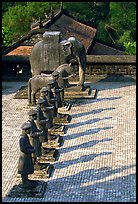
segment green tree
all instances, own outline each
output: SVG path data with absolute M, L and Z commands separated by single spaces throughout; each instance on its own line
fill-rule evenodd
M 102 40 L 107 41 L 119 46 L 120 45 L 121 45 L 128 49 L 127 43 L 129 45 L 134 43 L 136 40 L 136 3 L 134 2 L 111 2 L 110 5 L 110 10 L 109 14 L 106 19 L 102 22 L 100 22 L 98 27 L 97 38 Z M 135 49 L 135 46 L 132 47 Z M 131 53 L 127 51 L 127 53 Z M 135 52 L 134 50 L 133 54 Z
M 52 7 L 53 9 L 57 9 L 59 7 L 60 3 L 54 2 L 28 2 L 25 4 L 16 4 L 13 6 L 8 8 L 7 12 L 4 13 L 2 20 L 2 26 L 7 28 L 9 31 L 9 42 L 10 40 L 13 44 L 19 38 L 25 34 L 26 33 L 30 31 L 30 27 L 33 22 L 33 18 L 34 19 L 38 20 L 40 16 L 40 18 L 44 19 L 46 14 L 48 15 L 51 11 Z
M 8 28 L 4 27 L 2 27 L 2 46 L 9 46 L 11 43 L 9 39 L 9 32 Z

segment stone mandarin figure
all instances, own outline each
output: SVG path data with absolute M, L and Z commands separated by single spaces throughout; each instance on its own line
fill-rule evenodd
M 52 128 L 53 126 L 54 111 L 54 106 L 48 102 L 47 95 L 48 97 L 48 89 L 47 87 L 43 87 L 40 91 L 40 99 L 44 99 L 44 103 L 42 105 L 43 107 L 41 108 L 44 114 L 44 116 L 48 118 L 49 120 L 47 124 L 48 129 L 49 128 Z
M 37 117 L 36 124 L 39 130 L 40 128 L 41 132 L 42 130 L 43 132 L 42 136 L 40 136 L 40 143 L 42 144 L 43 142 L 47 142 L 48 140 L 48 133 L 47 124 L 49 121 L 49 119 L 48 118 L 44 116 L 42 108 L 45 106 L 43 105 L 45 101 L 44 99 L 40 98 L 39 98 L 37 102 Z
M 52 74 L 54 82 L 53 93 L 54 91 L 54 96 L 57 98 L 58 108 L 63 106 L 64 102 L 64 88 L 59 86 L 58 81 L 59 77 L 59 73 L 56 71 L 55 70 Z
M 57 117 L 57 107 L 58 109 L 57 102 L 58 100 L 57 99 L 54 95 L 52 90 L 54 87 L 54 80 L 49 80 L 47 84 L 48 90 L 48 95 L 46 96 L 49 104 L 51 104 L 54 108 L 54 117 Z
M 21 133 L 19 141 L 20 150 L 20 154 L 18 166 L 18 173 L 22 175 L 21 176 L 22 182 L 20 186 L 23 188 L 34 188 L 38 185 L 37 181 L 33 181 L 28 179 L 28 175 L 34 173 L 34 166 L 32 158 L 32 153 L 35 153 L 36 150 L 35 149 L 30 143 L 29 139 L 28 134 L 30 134 L 31 129 L 31 125 L 29 121 L 24 123 L 23 123 L 21 127 L 22 131 L 22 135 Z
M 38 158 L 42 156 L 41 144 L 40 140 L 40 136 L 44 135 L 43 134 L 43 131 L 42 131 L 38 129 L 36 124 L 35 121 L 36 119 L 37 121 L 37 110 L 35 109 L 31 109 L 28 113 L 29 117 L 29 121 L 31 125 L 31 130 L 29 136 L 31 145 L 35 148 L 36 151 L 32 154 L 32 158 L 33 158 L 34 165 L 38 163 L 37 160 L 37 158 L 40 159 Z

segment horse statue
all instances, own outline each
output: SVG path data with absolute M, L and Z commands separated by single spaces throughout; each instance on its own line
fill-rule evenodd
M 53 80 L 53 78 L 52 74 L 45 74 L 44 73 L 31 77 L 28 81 L 28 105 L 31 104 L 35 105 L 36 103 L 36 93 L 43 87 L 47 86 L 49 80 Z M 68 79 L 71 77 L 76 77 L 75 68 L 71 66 L 71 62 L 70 64 L 63 64 L 56 68 L 58 69 L 54 70 L 57 71 L 59 74 L 59 78 L 58 80 L 59 86 L 64 87 L 69 87 L 70 85 L 68 81 Z

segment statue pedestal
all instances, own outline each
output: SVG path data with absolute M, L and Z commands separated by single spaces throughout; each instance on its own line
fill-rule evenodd
M 50 139 L 46 142 L 42 143 L 42 147 L 47 148 L 53 148 L 60 147 L 62 145 L 63 141 L 63 137 L 59 135 L 49 135 L 51 136 L 48 136 L 52 138 Z
M 58 113 L 61 114 L 68 114 L 68 110 L 69 111 L 72 105 L 70 103 L 69 106 L 70 108 L 62 107 L 58 108 Z
M 71 119 L 71 116 L 68 114 L 59 114 L 60 117 L 54 117 L 53 119 L 53 123 L 56 124 L 63 124 L 70 123 Z
M 54 169 L 54 166 L 49 163 L 38 163 L 40 164 L 35 167 L 35 164 L 34 166 L 35 170 L 34 168 L 34 173 L 31 175 L 29 175 L 29 179 L 38 179 L 45 178 L 43 179 L 48 178 L 49 178 Z
M 88 98 L 95 99 L 96 97 L 97 91 L 96 89 L 92 89 L 90 84 L 85 84 L 83 89 L 85 90 L 82 90 L 82 86 L 78 86 L 75 84 L 74 84 L 69 87 L 64 89 L 65 93 L 64 91 L 64 98 L 65 100 L 69 99 L 84 98 Z
M 38 184 L 36 188 L 27 189 L 23 188 L 22 188 L 20 184 L 16 185 L 14 185 L 7 195 L 9 197 L 30 197 L 39 198 L 43 197 L 44 194 L 47 187 L 47 183 L 43 181 L 39 181 L 38 179 Z
M 49 162 L 47 161 L 52 162 L 56 161 L 59 154 L 58 150 L 57 150 L 54 148 L 47 148 L 43 147 L 44 151 L 43 149 L 44 153 L 38 160 L 38 162 L 42 163 Z
M 48 133 L 50 134 L 57 135 L 64 135 L 65 133 L 65 125 L 62 125 L 58 126 L 54 125 L 52 128 L 48 129 Z

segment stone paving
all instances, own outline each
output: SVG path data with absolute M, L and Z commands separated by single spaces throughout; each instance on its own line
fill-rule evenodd
M 58 148 L 60 154 L 58 160 L 53 163 L 55 170 L 50 178 L 44 179 L 48 184 L 43 198 L 10 198 L 5 196 L 17 181 L 17 167 L 19 155 L 19 136 L 21 132 L 20 125 L 28 119 L 27 111 L 29 110 L 26 107 L 27 103 L 27 99 L 12 99 L 16 92 L 21 86 L 26 84 L 26 82 L 3 82 L 2 103 L 2 196 L 3 202 L 136 202 L 136 124 L 136 86 L 134 82 L 94 82 L 91 87 L 99 89 L 97 99 L 89 99 L 72 101 L 72 107 L 69 113 L 72 117 L 71 123 L 68 126 L 68 130 L 64 137 L 64 145 Z

